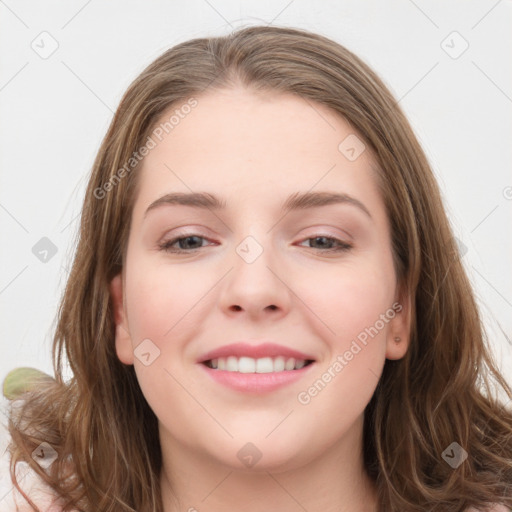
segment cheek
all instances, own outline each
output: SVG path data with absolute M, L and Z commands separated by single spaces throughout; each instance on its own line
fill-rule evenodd
M 371 257 L 366 260 L 360 259 L 350 264 L 327 268 L 314 272 L 297 283 L 297 289 L 305 302 L 326 327 L 325 332 L 329 334 L 337 348 L 342 349 L 346 341 L 358 336 L 361 332 L 377 323 L 379 330 L 386 331 L 388 322 L 382 325 L 381 319 L 392 306 L 395 292 L 395 278 L 392 266 L 374 260 L 378 259 Z
M 187 350 L 188 341 L 194 338 L 201 326 L 198 315 L 204 314 L 203 310 L 207 305 L 203 298 L 211 284 L 205 283 L 204 276 L 197 272 L 185 271 L 178 265 L 171 266 L 133 258 L 133 265 L 127 264 L 126 294 L 128 322 L 135 356 L 134 367 L 140 387 L 149 404 L 159 419 L 165 419 L 170 425 L 169 408 L 180 411 L 180 421 L 193 422 L 193 416 L 189 417 L 190 397 L 179 384 L 187 382 L 183 371 L 190 363 Z M 145 361 L 141 354 L 149 354 Z
M 146 265 L 141 264 L 128 270 L 127 274 L 129 278 L 126 283 L 127 297 L 127 310 L 131 334 L 134 346 L 143 338 L 151 338 L 162 350 L 165 346 L 165 340 L 175 336 L 177 331 L 183 329 L 195 314 L 190 314 L 200 303 L 201 299 L 205 292 L 205 284 L 198 272 L 185 271 L 178 264 L 173 267 L 158 264 Z
M 306 383 L 297 396 L 297 400 L 308 417 L 326 418 L 318 421 L 324 423 L 326 432 L 331 428 L 328 424 L 334 415 L 340 415 L 337 430 L 344 429 L 362 413 L 375 391 L 385 360 L 387 334 L 391 320 L 396 315 L 392 308 L 394 296 L 394 274 L 385 268 L 371 264 L 363 265 L 359 262 L 357 266 L 340 270 L 334 279 L 332 273 L 314 281 L 325 286 L 312 288 L 307 299 L 314 305 L 311 309 L 315 311 L 329 329 L 322 327 L 323 338 L 325 343 L 325 358 L 320 361 L 317 370 Z

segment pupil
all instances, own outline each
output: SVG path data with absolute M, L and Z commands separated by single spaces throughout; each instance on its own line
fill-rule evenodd
M 188 236 L 181 240 L 180 243 L 183 247 L 184 244 L 186 246 L 181 248 L 190 248 L 188 243 L 191 239 L 192 240 L 196 239 L 196 241 L 200 239 L 199 238 L 198 236 Z M 193 241 L 192 244 L 193 245 Z M 191 247 L 193 248 L 195 247 Z
M 327 242 L 327 237 L 315 237 L 314 239 L 316 244 L 318 241 L 322 241 L 325 243 L 320 243 L 320 245 L 325 245 L 326 240 Z

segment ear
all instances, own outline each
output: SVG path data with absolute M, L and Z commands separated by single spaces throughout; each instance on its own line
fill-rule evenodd
M 109 286 L 114 311 L 115 329 L 115 343 L 117 356 L 122 363 L 129 365 L 133 364 L 134 360 L 133 350 L 133 346 L 128 326 L 123 290 L 122 272 L 113 278 Z
M 405 286 L 401 286 L 392 307 L 395 314 L 389 324 L 389 328 L 386 343 L 386 359 L 397 360 L 404 357 L 410 345 L 410 341 L 412 300 L 410 293 Z

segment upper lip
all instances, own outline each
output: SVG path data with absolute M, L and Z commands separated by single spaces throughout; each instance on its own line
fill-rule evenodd
M 197 362 L 202 363 L 214 359 L 232 356 L 238 357 L 248 357 L 256 359 L 267 357 L 275 357 L 280 356 L 302 360 L 314 360 L 313 357 L 297 350 L 281 345 L 269 342 L 261 343 L 256 345 L 245 342 L 238 342 L 214 349 L 200 356 Z

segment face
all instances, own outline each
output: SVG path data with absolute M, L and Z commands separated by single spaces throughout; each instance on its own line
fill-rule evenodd
M 197 105 L 155 144 L 143 161 L 133 211 L 124 270 L 110 285 L 116 311 L 116 351 L 122 363 L 133 364 L 142 390 L 159 421 L 162 444 L 185 447 L 206 459 L 241 469 L 247 456 L 260 457 L 258 469 L 300 467 L 361 429 L 361 417 L 376 388 L 385 360 L 402 358 L 408 347 L 408 298 L 399 293 L 392 257 L 390 228 L 369 150 L 350 126 L 327 108 L 291 95 L 256 94 L 241 88 L 213 92 L 197 97 Z M 208 194 L 197 204 L 186 194 Z M 178 107 L 174 106 L 161 120 L 167 120 Z

